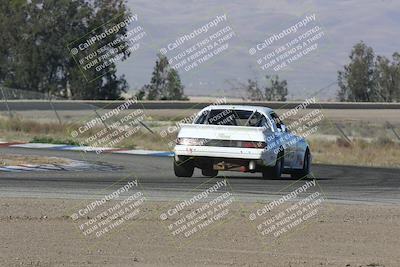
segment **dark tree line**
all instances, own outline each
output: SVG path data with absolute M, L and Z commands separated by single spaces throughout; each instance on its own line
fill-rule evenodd
M 338 72 L 338 83 L 339 87 L 338 98 L 341 101 L 368 102 L 389 102 L 400 101 L 400 54 L 396 52 L 392 55 L 392 59 L 389 59 L 383 56 L 375 56 L 373 49 L 362 42 L 360 42 L 354 46 L 350 54 L 350 63 L 344 66 L 343 70 Z
M 279 80 L 279 76 L 276 75 L 272 76 L 266 76 L 267 82 L 263 87 L 260 86 L 258 81 L 256 80 L 249 79 L 246 84 L 241 87 L 245 87 L 248 99 L 252 101 L 285 101 L 288 94 L 287 84 L 287 80 Z
M 129 88 L 124 76 L 118 77 L 115 62 L 99 72 L 92 68 L 84 74 L 72 56 L 68 46 L 71 41 L 79 39 L 88 34 L 99 34 L 106 30 L 110 21 L 116 24 L 123 21 L 131 15 L 124 0 L 11 0 L 0 2 L 0 86 L 19 89 L 30 92 L 34 95 L 56 96 L 72 99 L 118 99 Z M 353 47 L 349 57 L 350 61 L 338 74 L 338 100 L 343 101 L 380 101 L 387 102 L 400 101 L 400 54 L 395 52 L 390 59 L 383 56 L 375 55 L 373 49 L 362 42 Z M 187 100 L 182 83 L 177 71 L 170 67 L 167 57 L 159 54 L 150 81 L 137 92 L 138 99 L 159 100 Z M 245 90 L 250 100 L 286 101 L 288 92 L 286 80 L 279 80 L 278 76 L 267 76 L 268 83 L 262 86 L 255 80 L 248 80 L 247 84 L 241 84 L 241 89 Z M 99 48 L 128 31 L 124 26 L 114 35 L 108 37 L 94 45 L 93 49 Z M 131 54 L 123 52 L 122 61 Z M 22 97 L 16 93 L 14 97 Z
M 107 26 L 106 22 L 113 20 L 113 23 L 119 23 L 129 16 L 129 12 L 123 0 L 110 0 L 106 1 L 98 0 L 29 0 L 0 1 L 0 85 L 7 87 L 36 92 L 41 94 L 65 97 L 72 99 L 117 99 L 127 88 L 126 80 L 122 77 L 117 77 L 115 63 L 100 72 L 93 70 L 85 72 L 86 80 L 67 47 L 68 43 L 84 36 L 89 33 L 95 34 L 103 32 Z M 95 49 L 111 40 L 105 39 L 96 45 Z M 126 34 L 126 28 L 122 28 L 117 35 Z M 98 80 L 93 78 L 101 76 Z M 124 58 L 130 55 L 125 54 Z

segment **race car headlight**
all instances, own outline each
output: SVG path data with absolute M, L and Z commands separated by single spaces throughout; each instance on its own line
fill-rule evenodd
M 206 139 L 196 138 L 177 138 L 176 144 L 177 143 L 179 145 L 196 146 L 206 145 L 204 144 L 207 142 Z

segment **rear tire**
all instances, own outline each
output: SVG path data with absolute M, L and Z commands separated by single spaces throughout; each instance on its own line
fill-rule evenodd
M 274 166 L 264 169 L 262 172 L 263 179 L 268 179 L 272 178 L 273 179 L 277 179 L 281 177 L 283 171 L 284 165 L 284 154 L 281 152 L 280 152 L 277 157 L 277 159 Z
M 194 166 L 192 160 L 187 160 L 184 162 L 176 162 L 175 158 L 174 160 L 174 170 L 175 176 L 180 177 L 192 177 L 194 170 Z
M 297 170 L 291 174 L 291 177 L 294 178 L 299 179 L 305 177 L 303 178 L 307 178 L 310 172 L 311 162 L 311 155 L 308 149 L 307 149 L 305 153 L 303 164 L 303 168 L 301 170 Z
M 214 177 L 218 175 L 218 170 L 208 169 L 202 169 L 202 175 L 206 177 Z

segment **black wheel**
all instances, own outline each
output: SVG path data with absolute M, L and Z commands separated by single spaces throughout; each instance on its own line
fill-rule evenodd
M 191 160 L 187 160 L 183 162 L 176 162 L 175 158 L 174 161 L 174 170 L 175 176 L 180 177 L 192 177 L 194 170 L 194 166 L 192 161 Z
M 276 179 L 281 177 L 283 171 L 284 165 L 284 155 L 281 151 L 281 153 L 279 153 L 276 161 L 274 166 L 273 167 L 269 167 L 263 170 L 262 173 L 264 179 L 268 179 L 271 178 Z
M 214 177 L 218 175 L 218 170 L 208 169 L 202 169 L 202 175 L 208 177 Z
M 311 162 L 311 155 L 308 149 L 307 149 L 305 153 L 303 164 L 303 168 L 300 170 L 296 171 L 291 174 L 291 177 L 294 178 L 300 179 L 301 178 L 306 177 L 308 176 L 310 172 Z

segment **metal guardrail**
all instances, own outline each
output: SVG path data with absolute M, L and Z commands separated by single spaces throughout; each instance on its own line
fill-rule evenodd
M 47 100 L 8 100 L 7 102 L 1 101 L 0 104 L 0 111 L 6 111 L 11 110 L 15 111 L 32 110 L 49 110 L 53 109 L 60 110 L 111 109 L 115 108 L 124 103 L 124 101 L 92 101 L 78 100 L 74 101 L 68 100 L 51 100 L 51 102 Z M 320 102 L 307 105 L 308 109 L 314 109 L 318 108 L 323 109 L 400 109 L 400 103 L 374 103 L 356 102 Z M 140 101 L 128 107 L 131 109 L 137 109 L 141 108 L 148 109 L 201 109 L 213 103 L 209 102 L 172 101 Z M 299 101 L 294 102 L 227 102 L 228 105 L 243 105 L 266 106 L 275 109 L 291 109 L 303 103 Z

